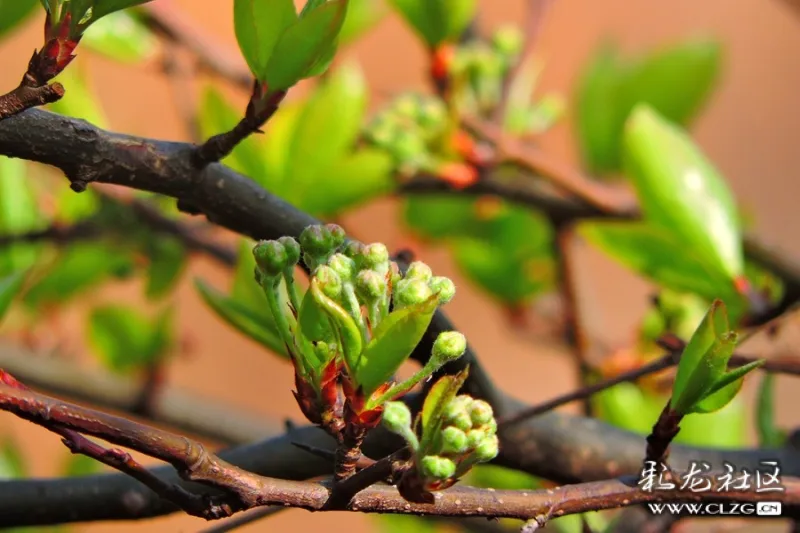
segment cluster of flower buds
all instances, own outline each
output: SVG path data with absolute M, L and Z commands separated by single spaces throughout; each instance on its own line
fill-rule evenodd
M 450 361 L 462 356 L 467 346 L 463 335 L 457 332 L 443 332 L 435 341 L 428 363 L 409 379 L 399 383 L 394 382 L 395 372 L 410 356 L 421 340 L 437 308 L 453 299 L 456 289 L 450 279 L 434 275 L 425 263 L 413 262 L 404 274 L 390 257 L 387 248 L 381 242 L 367 245 L 353 241 L 345 243 L 345 233 L 338 225 L 310 226 L 303 231 L 298 241 L 288 237 L 258 243 L 253 250 L 257 265 L 255 275 L 266 296 L 272 315 L 293 362 L 297 389 L 295 396 L 306 417 L 338 437 L 347 426 L 368 429 L 378 424 L 386 402 L 402 395 Z M 311 273 L 309 289 L 302 296 L 294 279 L 294 270 L 301 258 Z
M 411 488 L 424 494 L 450 487 L 466 474 L 474 465 L 490 461 L 497 456 L 499 449 L 496 421 L 491 406 L 483 400 L 478 400 L 466 395 L 455 396 L 454 387 L 447 383 L 437 393 L 449 388 L 450 394 L 445 393 L 443 397 L 436 395 L 434 387 L 425 403 L 416 423 L 412 425 L 412 416 L 407 406 L 401 402 L 388 402 L 385 408 L 383 423 L 389 430 L 403 437 L 413 452 L 413 468 L 406 473 L 397 486 L 408 493 Z M 421 435 L 417 435 L 411 427 L 421 428 Z M 420 495 L 409 495 L 411 499 L 418 500 Z

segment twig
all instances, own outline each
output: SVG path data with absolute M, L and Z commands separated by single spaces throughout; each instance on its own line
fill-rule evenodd
M 27 72 L 18 86 L 18 87 L 6 94 L 0 96 L 0 120 L 12 116 L 32 107 L 45 105 L 57 101 L 62 98 L 65 93 L 64 87 L 59 82 L 43 85 L 37 85 Z
M 88 434 L 171 463 L 184 478 L 221 489 L 237 497 L 237 501 L 230 504 L 231 510 L 243 510 L 255 507 L 279 504 L 312 510 L 326 510 L 331 491 L 324 483 L 291 481 L 263 477 L 237 467 L 208 452 L 198 443 L 162 430 L 137 424 L 128 420 L 72 405 L 26 390 L 22 390 L 3 384 L 0 388 L 0 408 L 47 428 L 60 427 Z M 468 487 L 455 487 L 439 493 L 434 504 L 417 504 L 404 500 L 393 486 L 374 485 L 356 494 L 345 509 L 356 512 L 375 512 L 446 516 L 478 516 L 529 519 L 554 509 L 553 516 L 561 516 L 593 510 L 611 509 L 652 501 L 728 501 L 751 502 L 768 500 L 781 502 L 790 514 L 800 505 L 800 479 L 784 477 L 781 481 L 785 491 L 779 494 L 754 491 L 722 491 L 720 484 L 712 480 L 713 493 L 700 493 L 679 489 L 645 492 L 639 489 L 636 478 L 628 477 L 538 491 L 476 489 Z
M 504 419 L 498 421 L 499 428 L 504 429 L 528 419 L 550 411 L 571 402 L 588 398 L 597 393 L 624 382 L 631 382 L 648 375 L 656 373 L 671 367 L 675 364 L 675 355 L 667 354 L 649 364 L 592 385 L 582 387 L 576 390 L 535 406 L 526 409 Z
M 669 453 L 669 446 L 680 431 L 680 426 L 683 416 L 671 408 L 671 400 L 669 400 L 664 407 L 646 440 L 647 443 L 645 461 L 657 465 L 661 465 L 665 464 Z
M 278 513 L 287 509 L 285 506 L 272 506 L 259 508 L 239 516 L 232 517 L 220 524 L 203 530 L 199 533 L 227 533 Z
M 0 247 L 4 247 L 19 243 L 34 243 L 42 241 L 47 241 L 56 244 L 67 244 L 78 241 L 94 239 L 103 234 L 101 228 L 91 220 L 85 220 L 75 224 L 67 225 L 57 223 L 41 229 L 19 234 L 12 234 L 0 235 Z
M 179 486 L 166 483 L 154 475 L 133 459 L 130 454 L 118 449 L 106 449 L 86 438 L 76 431 L 45 421 L 34 420 L 34 422 L 63 437 L 62 442 L 73 454 L 83 454 L 136 479 L 161 497 L 173 502 L 190 515 L 208 518 L 219 518 L 230 515 L 233 510 L 225 504 L 220 505 L 210 498 L 206 498 L 189 492 Z M 0 382 L 5 387 L 22 391 L 31 391 L 28 387 L 21 383 L 8 373 L 0 369 Z

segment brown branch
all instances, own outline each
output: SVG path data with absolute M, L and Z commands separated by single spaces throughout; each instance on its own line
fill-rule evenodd
M 241 515 L 230 518 L 219 524 L 203 530 L 199 533 L 227 533 L 236 529 L 243 527 L 287 509 L 285 506 L 274 506 L 270 507 L 262 507 Z
M 330 488 L 324 483 L 291 481 L 263 477 L 237 467 L 207 452 L 200 444 L 168 432 L 134 423 L 128 420 L 68 404 L 30 391 L 18 389 L 4 384 L 0 386 L 0 408 L 47 428 L 64 428 L 91 435 L 171 463 L 184 478 L 218 488 L 235 495 L 237 500 L 230 504 L 231 511 L 278 504 L 312 510 L 345 510 L 361 512 L 401 513 L 450 517 L 475 516 L 530 519 L 553 509 L 554 517 L 594 510 L 618 508 L 645 502 L 664 501 L 727 501 L 750 502 L 769 500 L 782 502 L 790 513 L 800 504 L 800 479 L 785 478 L 781 481 L 784 491 L 779 495 L 755 490 L 703 493 L 680 489 L 645 492 L 639 486 L 636 478 L 623 478 L 536 491 L 477 489 L 464 486 L 440 492 L 433 504 L 417 504 L 404 500 L 393 486 L 374 485 L 355 495 L 345 508 L 329 508 Z M 713 488 L 720 489 L 720 485 L 711 479 Z M 217 504 L 209 498 L 208 509 Z M 212 517 L 209 510 L 203 516 Z
M 39 86 L 30 84 L 27 73 L 19 86 L 7 94 L 0 96 L 0 120 L 12 116 L 30 108 L 45 105 L 57 101 L 62 98 L 65 93 L 64 87 L 58 82 Z

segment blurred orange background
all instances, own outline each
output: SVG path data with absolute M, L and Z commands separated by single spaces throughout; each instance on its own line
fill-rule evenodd
M 794 257 L 800 257 L 800 242 L 796 238 L 800 127 L 797 93 L 800 82 L 800 15 L 781 0 L 674 0 L 668 3 L 655 0 L 558 0 L 551 3 L 538 42 L 538 56 L 546 62 L 539 94 L 556 90 L 570 97 L 578 72 L 605 37 L 613 38 L 626 53 L 647 50 L 695 35 L 715 36 L 725 44 L 722 80 L 712 100 L 691 129 L 697 141 L 724 174 L 747 211 L 755 215 L 754 233 Z M 205 259 L 196 259 L 177 294 L 181 331 L 189 332 L 194 348 L 190 356 L 175 359 L 168 368 L 171 385 L 276 419 L 302 420 L 290 392 L 291 369 L 223 325 L 203 306 L 190 283 L 198 274 L 223 287 L 227 274 Z M 421 258 L 458 283 L 460 293 L 447 310 L 458 327 L 466 334 L 496 383 L 527 402 L 540 402 L 574 387 L 574 371 L 563 349 L 511 329 L 501 309 L 460 279 L 443 250 L 424 248 Z M 156 138 L 185 140 L 189 137 L 157 61 L 129 68 L 88 53 L 80 55 L 114 130 Z M 634 325 L 647 305 L 648 285 L 584 245 L 577 244 L 580 310 L 593 340 L 605 346 L 622 346 L 630 340 Z M 345 53 L 359 61 L 374 91 L 373 104 L 408 88 L 425 89 L 423 49 L 396 16 L 391 16 Z M 12 435 L 22 443 L 34 476 L 55 476 L 67 453 L 56 436 L 4 413 L 0 417 L 0 439 Z M 302 528 L 355 533 L 376 530 L 376 519 L 351 513 L 317 514 L 291 509 L 240 531 L 279 531 Z M 215 41 L 235 54 L 231 1 L 207 0 L 172 0 L 171 4 Z M 392 248 L 406 244 L 393 201 L 380 201 L 349 214 L 343 222 L 366 241 L 381 240 Z M 8 90 L 17 84 L 33 49 L 41 44 L 41 17 L 37 17 L 0 44 L 0 90 Z M 155 532 L 198 531 L 207 526 L 202 520 L 177 515 L 140 523 L 107 523 L 73 527 L 73 531 L 102 532 L 151 531 Z M 505 23 L 522 23 L 523 0 L 481 0 L 482 25 L 487 30 Z M 576 148 L 569 117 L 542 138 L 542 147 L 558 158 L 577 165 Z M 82 351 L 82 308 L 64 316 L 58 334 L 77 352 Z M 797 424 L 790 407 L 800 396 L 783 377 L 778 382 L 780 424 Z M 122 284 L 90 297 L 94 302 L 126 297 L 136 301 L 142 289 L 136 284 Z M 246 94 L 231 92 L 243 107 Z M 751 396 L 756 380 L 751 380 L 745 393 Z M 791 335 L 769 350 L 788 345 Z M 80 356 L 86 365 L 97 365 L 87 357 Z

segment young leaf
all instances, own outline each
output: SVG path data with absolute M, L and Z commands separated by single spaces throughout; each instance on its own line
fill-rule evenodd
M 704 263 L 732 280 L 743 274 L 744 266 L 739 218 L 733 196 L 722 178 L 694 144 L 687 134 L 646 106 L 637 106 L 625 126 L 623 156 L 627 173 L 634 182 L 647 221 L 660 226 L 673 233 L 687 249 L 704 258 Z
M 458 393 L 468 375 L 468 368 L 456 374 L 443 376 L 431 387 L 426 397 L 420 414 L 421 432 L 420 453 L 425 454 L 439 432 L 443 422 L 442 414 L 445 408 Z
M 96 308 L 91 313 L 89 319 L 89 339 L 104 363 L 113 370 L 123 372 L 140 367 L 154 362 L 164 355 L 168 346 L 162 330 L 169 322 L 164 320 L 149 320 L 133 309 L 125 306 L 108 305 Z
M 776 425 L 774 414 L 775 409 L 774 392 L 774 382 L 775 376 L 771 373 L 764 373 L 759 389 L 756 414 L 756 423 L 759 439 L 760 446 L 768 448 L 773 447 L 779 447 L 783 445 L 786 439 L 786 433 Z
M 38 2 L 35 0 L 0 0 L 0 38 L 1 38 L 27 19 L 32 14 Z
M 92 458 L 82 454 L 71 454 L 71 452 L 67 458 L 67 463 L 64 469 L 63 475 L 69 478 L 86 476 L 96 474 L 102 471 L 105 465 Z
M 295 333 L 295 339 L 298 347 L 303 347 L 303 343 L 307 341 L 314 343 L 321 341 L 327 344 L 335 343 L 337 341 L 336 334 L 332 326 L 327 314 L 318 304 L 311 291 L 306 291 L 298 315 L 298 327 Z M 316 374 L 327 361 L 316 360 L 316 351 L 311 350 L 317 364 L 311 365 Z
M 234 0 L 234 20 L 235 34 L 241 51 L 251 71 L 256 79 L 264 81 L 266 77 L 267 66 L 279 40 L 284 31 L 298 20 L 293 0 Z
M 363 346 L 361 333 L 358 326 L 352 316 L 336 302 L 324 294 L 317 279 L 313 277 L 309 291 L 315 299 L 320 307 L 328 316 L 333 327 L 338 332 L 338 339 L 341 345 L 343 358 L 349 370 L 355 369 Z
M 642 222 L 592 221 L 579 224 L 577 231 L 582 237 L 625 266 L 669 289 L 697 294 L 708 299 L 720 298 L 730 301 L 737 298 L 734 286 L 726 276 L 720 276 L 717 270 L 707 267 L 695 251 L 684 246 L 668 231 L 658 226 Z
M 260 344 L 269 350 L 283 357 L 288 357 L 287 351 L 282 339 L 264 318 L 263 315 L 256 314 L 252 309 L 235 299 L 224 295 L 200 279 L 195 279 L 195 286 L 206 304 L 222 319 L 241 333 Z
M 731 402 L 741 389 L 745 375 L 759 366 L 763 365 L 764 360 L 758 360 L 737 368 L 725 374 L 715 382 L 711 388 L 700 401 L 694 404 L 690 411 L 692 413 L 710 413 L 715 412 L 723 408 Z
M 0 323 L 10 307 L 14 299 L 21 289 L 26 277 L 27 271 L 20 271 L 1 278 L 0 279 Z
M 116 61 L 130 63 L 143 61 L 155 54 L 158 43 L 157 39 L 140 21 L 137 17 L 126 11 L 119 11 L 110 14 L 95 22 L 85 31 L 81 40 L 81 47 L 87 47 Z
M 386 13 L 385 5 L 383 0 L 350 0 L 347 14 L 339 35 L 339 42 L 343 45 L 348 44 L 356 40 L 376 25 L 383 17 Z
M 21 478 L 26 476 L 26 466 L 19 446 L 12 439 L 6 439 L 0 448 L 0 480 L 4 480 Z
M 143 4 L 152 0 L 95 0 L 92 10 L 92 20 L 96 21 L 102 17 L 111 13 Z
M 334 44 L 346 15 L 348 0 L 330 0 L 312 11 L 288 27 L 281 35 L 267 64 L 262 78 L 271 90 L 275 91 L 288 89 L 308 75 L 309 71 L 314 65 Z
M 425 42 L 429 48 L 435 48 L 444 42 L 455 42 L 466 29 L 473 17 L 477 6 L 477 0 L 390 0 L 390 4 L 401 14 L 406 21 Z
M 396 310 L 389 314 L 373 332 L 373 338 L 364 349 L 355 368 L 355 380 L 363 389 L 367 397 L 381 385 L 389 381 L 396 371 L 411 354 L 424 335 L 438 305 L 438 298 L 434 295 L 423 302 Z
M 31 181 L 27 175 L 25 162 L 20 159 L 12 159 L 0 155 L 0 234 L 7 235 L 14 235 L 23 234 L 42 227 L 44 220 L 41 214 Z M 40 247 L 24 243 L 16 243 L 0 249 L 0 274 L 6 274 L 31 267 L 35 263 Z
M 174 288 L 187 264 L 188 258 L 185 248 L 179 241 L 169 238 L 153 237 L 146 245 L 149 261 L 147 273 L 147 285 L 145 291 L 147 298 L 156 299 L 166 294 Z
M 694 404 L 704 398 L 724 373 L 729 359 L 735 345 L 735 338 L 730 335 L 726 308 L 721 301 L 715 299 L 684 350 L 679 363 L 674 383 L 671 404 L 672 409 L 686 415 Z

